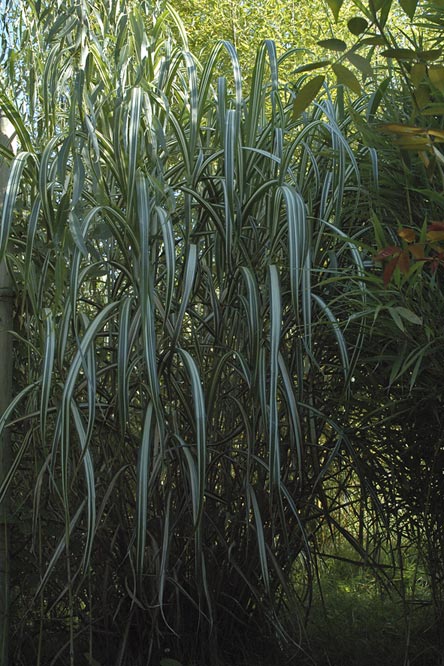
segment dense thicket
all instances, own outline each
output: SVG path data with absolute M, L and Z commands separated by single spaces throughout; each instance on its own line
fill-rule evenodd
M 12 664 L 113 664 L 135 666 L 173 657 L 187 663 L 240 662 L 262 656 L 271 663 L 283 652 L 306 648 L 305 628 L 324 557 L 346 542 L 358 564 L 372 569 L 385 590 L 408 606 L 411 598 L 403 585 L 408 548 L 425 565 L 438 628 L 443 607 L 441 372 L 441 237 L 430 237 L 430 223 L 442 216 L 440 53 L 425 54 L 425 45 L 400 52 L 384 22 L 384 2 L 357 39 L 380 32 L 372 56 L 393 63 L 384 78 L 380 69 L 364 95 L 343 62 L 331 61 L 337 84 L 329 88 L 312 68 L 290 83 L 280 80 L 280 65 L 273 41 L 263 41 L 245 78 L 232 42 L 218 42 L 200 64 L 188 50 L 187 39 L 174 8 L 147 3 L 83 0 L 62 5 L 56 2 L 9 5 L 16 22 L 5 45 L 1 108 L 17 131 L 18 155 L 1 149 L 12 165 L 1 223 L 0 250 L 15 286 L 15 399 L 0 421 L 12 435 L 12 466 L 0 492 L 11 492 L 10 652 Z M 372 257 L 377 248 L 398 262 L 387 282 Z M 418 235 L 423 254 L 411 252 L 407 229 Z M 428 21 L 439 28 L 440 14 L 436 7 Z

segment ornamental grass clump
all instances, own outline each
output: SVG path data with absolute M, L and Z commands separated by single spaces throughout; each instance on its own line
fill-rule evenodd
M 273 42 L 264 42 L 257 54 L 249 88 L 245 90 L 236 52 L 230 43 L 218 42 L 202 67 L 188 51 L 183 31 L 181 44 L 172 42 L 169 25 L 181 26 L 171 6 L 84 1 L 62 7 L 50 2 L 24 9 L 15 48 L 16 67 L 0 93 L 3 111 L 15 126 L 20 147 L 14 159 L 1 222 L 0 253 L 7 260 L 16 291 L 15 399 L 0 421 L 13 435 L 13 462 L 1 493 L 9 488 L 15 498 L 11 542 L 14 559 L 11 581 L 12 615 L 11 642 L 14 663 L 57 664 L 145 664 L 166 655 L 205 663 L 298 645 L 315 574 L 316 532 L 324 525 L 339 529 L 362 554 L 366 549 L 339 520 L 341 506 L 373 501 L 371 484 L 362 481 L 350 434 L 349 405 L 364 338 L 363 326 L 349 315 L 365 309 L 366 291 L 361 254 L 352 236 L 360 233 L 367 203 L 358 164 L 371 156 L 350 134 L 351 120 L 325 85 L 317 102 L 295 113 L 295 101 L 304 79 L 291 86 L 279 80 L 279 62 Z M 291 581 L 296 559 L 303 563 L 297 590 Z M 28 68 L 35 74 L 27 80 L 19 75 Z

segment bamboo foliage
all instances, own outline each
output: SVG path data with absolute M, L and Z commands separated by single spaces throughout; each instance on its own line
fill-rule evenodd
M 13 433 L 16 460 L 0 492 L 11 486 L 32 539 L 31 553 L 22 557 L 37 579 L 25 593 L 16 581 L 17 604 L 26 604 L 26 639 L 18 640 L 24 624 L 17 623 L 15 639 L 16 663 L 73 663 L 84 652 L 91 663 L 137 664 L 176 647 L 192 655 L 198 634 L 201 657 L 214 659 L 216 648 L 227 654 L 248 628 L 259 638 L 268 629 L 291 641 L 282 609 L 298 602 L 290 582 L 295 559 L 302 557 L 306 567 L 304 595 L 310 587 L 313 534 L 329 512 L 329 490 L 341 487 L 341 459 L 351 461 L 345 398 L 362 343 L 362 331 L 347 324 L 346 303 L 350 296 L 365 308 L 361 258 L 350 238 L 358 231 L 342 211 L 360 207 L 358 164 L 347 138 L 348 129 L 328 91 L 317 105 L 295 120 L 292 113 L 295 92 L 279 84 L 279 64 L 273 44 L 267 41 L 258 52 L 250 88 L 245 92 L 235 49 L 228 43 L 218 43 L 202 69 L 183 45 L 172 43 L 168 30 L 179 21 L 173 10 L 128 2 L 33 5 L 27 14 L 28 32 L 21 33 L 22 67 L 32 51 L 37 73 L 31 88 L 17 94 L 12 80 L 3 91 L 4 109 L 17 131 L 21 147 L 12 167 L 1 220 L 1 253 L 7 258 L 16 287 L 19 353 L 15 399 L 0 422 Z M 44 624 L 53 617 L 59 631 L 52 643 Z

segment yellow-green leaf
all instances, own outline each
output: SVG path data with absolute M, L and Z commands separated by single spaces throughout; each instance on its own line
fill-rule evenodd
M 353 92 L 357 94 L 361 94 L 361 87 L 359 82 L 355 75 L 347 68 L 340 64 L 336 63 L 331 66 L 336 76 L 338 83 L 344 85 L 348 88 Z
M 425 108 L 421 110 L 422 115 L 429 115 L 433 116 L 438 115 L 444 115 L 444 104 L 442 103 L 432 103 Z
M 407 150 L 424 150 L 431 147 L 430 141 L 427 137 L 415 136 L 405 138 L 397 137 L 396 140 L 397 145 L 402 149 Z
M 444 140 L 444 130 L 435 129 L 431 129 L 427 130 L 427 134 L 434 137 L 435 143 L 436 141 L 443 142 Z
M 444 66 L 430 66 L 428 74 L 429 78 L 432 83 L 440 92 L 444 93 Z
M 412 67 L 410 71 L 410 78 L 414 86 L 417 87 L 424 80 L 426 73 L 426 65 L 423 63 L 415 63 Z
M 368 23 L 366 19 L 360 16 L 356 16 L 351 18 L 347 23 L 349 31 L 354 35 L 358 36 L 366 31 L 368 27 Z
M 420 317 L 415 313 L 411 310 L 402 306 L 396 306 L 394 309 L 400 316 L 409 322 L 418 325 L 422 325 L 424 320 Z
M 321 40 L 316 43 L 324 48 L 326 48 L 335 51 L 345 51 L 347 47 L 346 43 L 342 40 L 335 38 L 330 38 L 332 39 Z
M 430 102 L 430 90 L 428 84 L 420 84 L 414 91 L 414 97 L 417 105 L 420 110 Z
M 363 75 L 365 77 L 373 77 L 373 69 L 368 59 L 356 53 L 347 53 L 347 58 L 351 64 L 355 66 Z
M 307 108 L 317 95 L 323 84 L 325 79 L 324 75 L 317 75 L 302 87 L 295 98 L 293 105 L 293 119 L 295 119 Z
M 414 135 L 424 134 L 425 130 L 422 128 L 414 126 L 405 125 L 397 123 L 387 123 L 382 126 L 382 129 L 391 132 L 399 134 Z

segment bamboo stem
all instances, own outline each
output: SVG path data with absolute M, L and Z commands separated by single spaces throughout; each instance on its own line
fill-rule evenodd
M 13 365 L 12 360 L 13 352 L 12 347 L 13 339 L 10 333 L 13 326 L 13 300 L 14 296 L 10 277 L 5 260 L 0 265 L 0 415 L 2 415 L 12 398 L 12 375 Z M 7 495 L 0 505 L 0 664 L 4 666 L 8 665 L 9 604 L 9 562 L 8 525 L 10 520 L 9 501 Z M 11 449 L 9 431 L 5 428 L 0 436 L 0 486 L 8 473 L 11 462 Z M 0 143 L 14 149 L 14 128 L 6 118 L 0 116 Z M 9 166 L 3 159 L 0 163 L 0 205 L 2 209 L 9 176 Z

